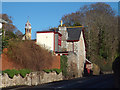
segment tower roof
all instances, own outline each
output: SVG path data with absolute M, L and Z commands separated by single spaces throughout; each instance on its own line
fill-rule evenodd
M 25 25 L 26 30 L 27 29 L 31 29 L 31 25 L 29 21 L 30 20 L 28 20 Z

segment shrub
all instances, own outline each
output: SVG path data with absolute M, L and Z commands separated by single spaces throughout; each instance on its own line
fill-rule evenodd
M 25 74 L 28 74 L 32 71 L 25 69 L 21 69 L 20 71 L 19 69 L 20 74 L 23 78 L 27 75 Z
M 52 71 L 50 69 L 46 69 L 42 71 L 45 71 L 43 72 L 49 73 Z
M 58 74 L 63 71 L 60 69 L 53 69 L 53 71 L 54 71 Z
M 6 73 L 7 73 L 10 78 L 11 78 L 15 77 L 13 76 L 19 74 L 19 71 L 18 71 L 14 69 L 10 70 L 8 69 L 2 72 L 3 74 Z
M 99 66 L 94 63 L 93 64 L 93 69 L 92 67 L 93 75 L 99 75 L 100 71 L 100 70 Z
M 7 55 L 12 61 L 13 62 L 17 65 L 18 65 L 22 68 L 26 68 L 34 71 L 39 71 L 45 69 L 50 69 L 52 65 L 53 56 L 52 56 L 50 52 L 49 54 L 49 51 L 44 48 L 43 48 L 35 43 L 34 41 L 29 41 L 25 40 L 25 41 L 16 40 L 13 40 L 9 41 L 9 43 Z
M 11 70 L 7 69 L 3 71 L 2 70 L 2 74 L 6 73 L 10 71 Z
M 3 71 L 2 70 L 2 74 L 7 73 L 10 78 L 13 78 L 15 76 L 13 75 L 17 75 L 20 74 L 23 78 L 27 75 L 25 74 L 29 74 L 31 71 L 27 69 L 16 70 L 14 69 L 10 70 L 8 69 Z
M 54 71 L 58 74 L 63 71 L 60 69 L 46 69 L 42 71 L 45 71 L 43 72 L 49 73 Z

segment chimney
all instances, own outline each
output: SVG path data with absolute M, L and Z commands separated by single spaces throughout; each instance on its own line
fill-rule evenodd
M 61 27 L 62 25 L 62 19 L 61 21 Z

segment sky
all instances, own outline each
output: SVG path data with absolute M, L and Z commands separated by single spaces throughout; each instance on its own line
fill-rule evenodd
M 97 2 L 2 2 L 2 13 L 12 17 L 11 20 L 12 18 L 13 23 L 18 29 L 19 30 L 24 34 L 25 34 L 25 23 L 26 23 L 28 19 L 31 24 L 32 30 L 32 39 L 35 39 L 36 37 L 36 31 L 48 30 L 49 28 L 54 27 L 58 27 L 59 24 L 60 26 L 60 21 L 62 17 L 63 16 L 70 13 L 75 12 L 81 7 L 85 5 L 89 5 Z M 115 10 L 117 14 L 118 12 L 118 2 L 104 2 L 110 5 L 113 9 L 114 10 Z

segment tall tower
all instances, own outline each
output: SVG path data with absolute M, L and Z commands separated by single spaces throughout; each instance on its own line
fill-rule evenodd
M 25 25 L 25 40 L 31 40 L 31 25 L 29 21 L 27 21 L 27 23 Z

